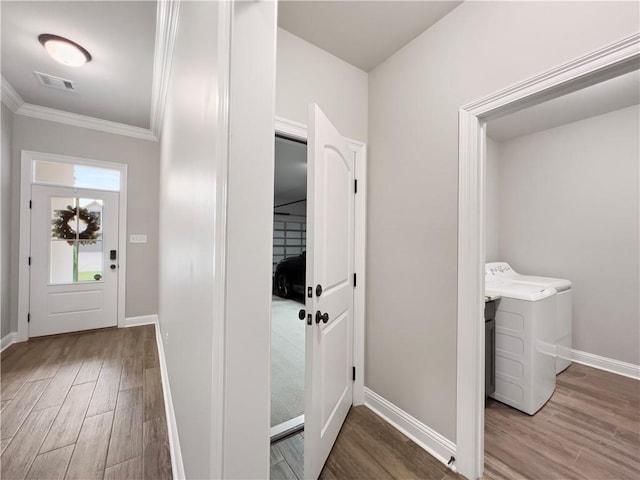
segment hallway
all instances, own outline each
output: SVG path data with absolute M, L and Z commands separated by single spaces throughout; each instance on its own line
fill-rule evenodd
M 122 479 L 137 478 L 165 480 L 172 478 L 165 411 L 154 325 L 120 329 L 108 329 L 38 338 L 13 345 L 2 353 L 1 362 L 1 450 L 1 477 L 8 480 L 29 478 L 88 479 Z

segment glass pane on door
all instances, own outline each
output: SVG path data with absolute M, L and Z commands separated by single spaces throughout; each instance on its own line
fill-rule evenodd
M 99 240 L 102 236 L 102 223 L 103 201 L 99 199 L 92 199 L 80 198 L 78 203 L 79 207 L 79 221 L 78 240 Z
M 50 284 L 62 284 L 100 281 L 104 274 L 104 255 L 102 237 L 103 200 L 99 199 L 76 198 L 70 197 L 51 197 L 51 224 L 49 274 Z
M 69 242 L 62 240 L 52 240 L 50 251 L 50 284 L 66 284 L 74 282 L 75 242 Z
M 57 240 L 75 240 L 78 226 L 77 223 L 77 206 L 76 199 L 72 197 L 51 197 L 51 224 L 52 222 L 51 238 Z
M 103 241 L 88 242 L 80 241 L 78 244 L 77 269 L 78 272 L 76 281 L 81 282 L 87 282 L 100 281 L 104 275 L 103 262 L 104 257 L 103 252 Z

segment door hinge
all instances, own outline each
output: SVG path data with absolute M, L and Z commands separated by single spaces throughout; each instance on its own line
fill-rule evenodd
M 27 318 L 28 323 L 30 323 L 30 313 L 28 313 Z
M 31 258 L 29 255 L 28 260 L 28 264 L 30 267 L 31 263 Z
M 357 193 L 358 185 L 357 179 L 354 179 L 354 194 Z
M 29 203 L 29 208 L 32 209 L 32 200 L 30 200 Z
M 352 368 L 352 378 L 354 382 L 356 379 L 356 368 L 354 365 Z
M 353 284 L 354 288 L 356 287 L 357 283 L 357 275 L 355 272 L 353 275 Z

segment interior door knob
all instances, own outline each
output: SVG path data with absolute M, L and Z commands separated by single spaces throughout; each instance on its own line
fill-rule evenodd
M 326 313 L 322 314 L 319 310 L 316 313 L 316 324 L 320 323 L 320 321 L 321 321 L 326 324 L 329 320 L 329 316 L 328 313 Z

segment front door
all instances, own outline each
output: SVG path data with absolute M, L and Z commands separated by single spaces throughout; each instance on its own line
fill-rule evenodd
M 30 312 L 29 333 L 30 337 L 117 326 L 118 271 L 118 229 L 119 193 L 38 185 L 32 185 L 30 276 Z
M 312 103 L 309 108 L 307 220 L 308 224 L 307 247 L 306 284 L 312 295 L 306 295 L 306 312 L 311 315 L 306 327 L 306 378 L 305 401 L 304 469 L 305 478 L 318 478 L 352 403 L 353 382 L 352 377 L 353 360 L 354 244 L 354 155 L 340 134 L 316 105 Z

